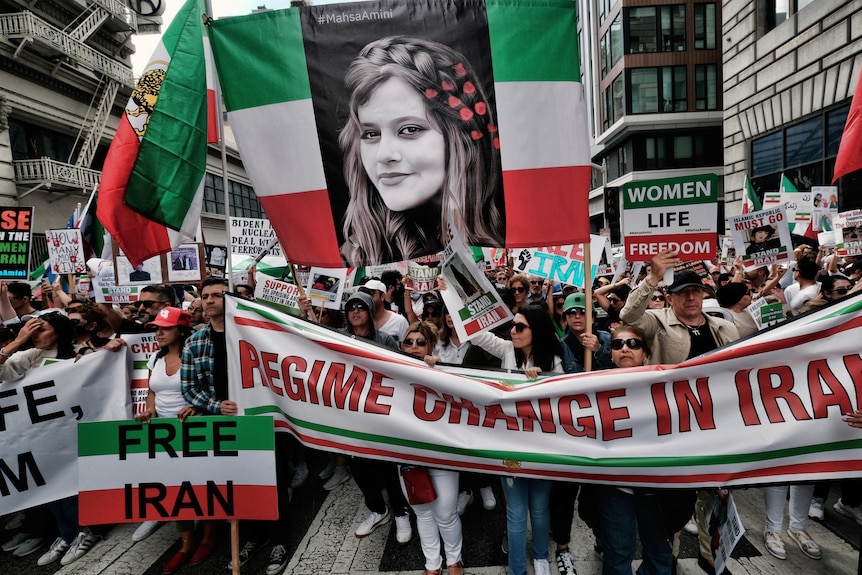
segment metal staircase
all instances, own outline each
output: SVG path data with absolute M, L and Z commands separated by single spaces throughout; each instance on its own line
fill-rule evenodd
M 75 165 L 79 167 L 89 167 L 96 152 L 111 112 L 112 107 L 118 91 L 119 83 L 105 76 L 105 82 L 99 102 L 83 143 L 78 155 Z
M 80 42 L 84 42 L 88 38 L 109 18 L 110 14 L 98 5 L 93 4 L 92 9 L 87 17 L 82 20 L 78 26 L 68 33 L 71 38 Z

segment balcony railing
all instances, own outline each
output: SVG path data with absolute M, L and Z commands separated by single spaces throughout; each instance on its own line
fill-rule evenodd
M 130 68 L 73 38 L 68 34 L 51 25 L 32 13 L 26 11 L 21 13 L 7 14 L 0 14 L 0 36 L 11 38 L 18 38 L 24 41 L 31 40 L 43 46 L 65 55 L 83 66 L 95 71 L 100 72 L 128 87 L 134 86 L 133 74 Z
M 135 12 L 130 9 L 126 4 L 117 0 L 95 0 L 95 4 L 99 5 L 110 13 L 115 18 L 126 23 L 132 31 L 137 31 L 137 21 Z
M 45 184 L 90 191 L 99 182 L 101 171 L 75 166 L 46 157 L 35 160 L 13 160 L 16 184 Z

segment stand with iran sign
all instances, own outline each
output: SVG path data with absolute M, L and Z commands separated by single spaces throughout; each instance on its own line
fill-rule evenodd
M 691 487 L 745 485 L 862 477 L 862 433 L 843 422 L 841 415 L 857 410 L 862 402 L 862 357 L 857 346 L 862 333 L 862 298 L 862 294 L 794 319 L 713 352 L 678 364 L 550 376 L 528 382 L 522 373 L 443 366 L 431 368 L 422 361 L 300 319 L 278 313 L 259 304 L 229 296 L 225 298 L 230 397 L 236 399 L 241 414 L 273 415 L 276 429 L 291 432 L 308 446 L 397 462 L 514 476 L 637 486 Z
M 785 206 L 780 206 L 727 218 L 733 242 L 741 256 L 742 262 L 746 270 L 779 263 L 789 262 L 793 251 Z
M 718 178 L 714 174 L 632 182 L 622 186 L 625 259 L 632 262 L 648 261 L 663 250 L 674 250 L 682 261 L 712 259 L 716 255 Z

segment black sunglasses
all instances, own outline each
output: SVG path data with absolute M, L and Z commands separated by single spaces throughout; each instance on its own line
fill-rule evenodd
M 415 339 L 409 338 L 411 339 L 404 339 L 402 344 L 406 347 L 410 347 L 414 345 L 419 346 L 424 346 L 428 343 L 427 339 L 421 338 Z
M 643 343 L 640 339 L 632 338 L 626 339 L 614 339 L 610 342 L 612 350 L 621 350 L 625 346 L 632 350 L 637 350 L 642 349 Z
M 584 315 L 587 313 L 586 312 L 585 308 L 581 307 L 574 307 L 567 310 L 565 311 L 566 315 Z
M 132 305 L 136 307 L 140 307 L 142 306 L 146 308 L 148 308 L 156 304 L 161 303 L 157 301 L 143 300 L 139 300 L 135 302 Z
M 849 291 L 852 288 L 846 287 L 838 287 L 840 288 L 835 288 L 831 291 L 834 293 L 837 293 L 841 295 L 846 295 Z
M 517 333 L 521 333 L 526 329 L 530 327 L 527 323 L 514 323 L 512 327 Z
M 347 306 L 346 309 L 348 311 L 369 311 L 367 307 L 367 306 L 357 303 Z
M 515 287 L 511 288 L 513 292 L 517 293 L 521 293 L 526 291 L 526 288 L 522 287 Z
M 651 295 L 651 300 L 654 301 L 665 301 L 665 296 L 661 295 L 656 296 L 656 295 L 652 296 Z
M 432 310 L 423 311 L 423 318 L 428 317 L 440 317 L 441 315 L 440 311 L 432 309 Z

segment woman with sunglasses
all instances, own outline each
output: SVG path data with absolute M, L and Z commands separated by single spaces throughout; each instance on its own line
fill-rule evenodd
M 440 575 L 442 567 L 442 560 L 440 552 L 440 541 L 442 538 L 447 564 L 448 575 L 462 575 L 464 571 L 461 561 L 462 537 L 462 526 L 457 510 L 457 504 L 459 492 L 459 472 L 434 468 L 427 468 L 437 497 L 430 503 L 410 504 L 416 516 L 417 529 L 425 561 L 425 575 Z M 401 351 L 420 359 L 425 360 L 432 366 L 438 358 L 430 357 L 437 343 L 437 327 L 426 321 L 412 323 L 408 328 L 401 343 Z M 402 465 L 399 470 L 403 473 L 407 467 Z
M 601 486 L 600 525 L 603 553 L 602 575 L 631 575 L 639 535 L 643 550 L 643 562 L 636 572 L 644 575 L 672 573 L 672 544 L 663 524 L 659 495 L 642 489 L 611 486 Z M 644 333 L 640 328 L 624 326 L 613 331 L 611 338 L 611 360 L 617 368 L 631 368 L 645 365 L 650 357 L 650 349 Z
M 515 313 L 523 306 L 529 304 L 528 296 L 530 285 L 530 281 L 528 276 L 524 274 L 517 274 L 510 278 L 507 286 L 513 295 L 515 303 L 512 308 L 512 312 Z
M 829 304 L 836 300 L 840 299 L 852 291 L 858 291 L 858 289 L 854 290 L 852 282 L 846 276 L 839 274 L 825 276 L 821 279 L 818 293 L 799 308 L 799 313 L 803 313 Z
M 487 332 L 475 336 L 470 342 L 501 358 L 501 368 L 523 370 L 529 379 L 536 379 L 541 372 L 563 373 L 563 350 L 554 328 L 552 320 L 543 304 L 529 304 L 518 308 L 511 330 L 511 342 Z M 550 523 L 549 501 L 552 481 L 520 477 L 502 477 L 502 485 L 507 504 L 508 569 L 510 575 L 523 575 L 527 574 L 526 551 L 526 526 L 528 517 L 532 526 L 533 558 L 535 574 L 550 574 L 548 558 Z
M 661 286 L 654 290 L 647 305 L 647 309 L 662 309 L 666 307 L 666 299 L 665 292 Z

